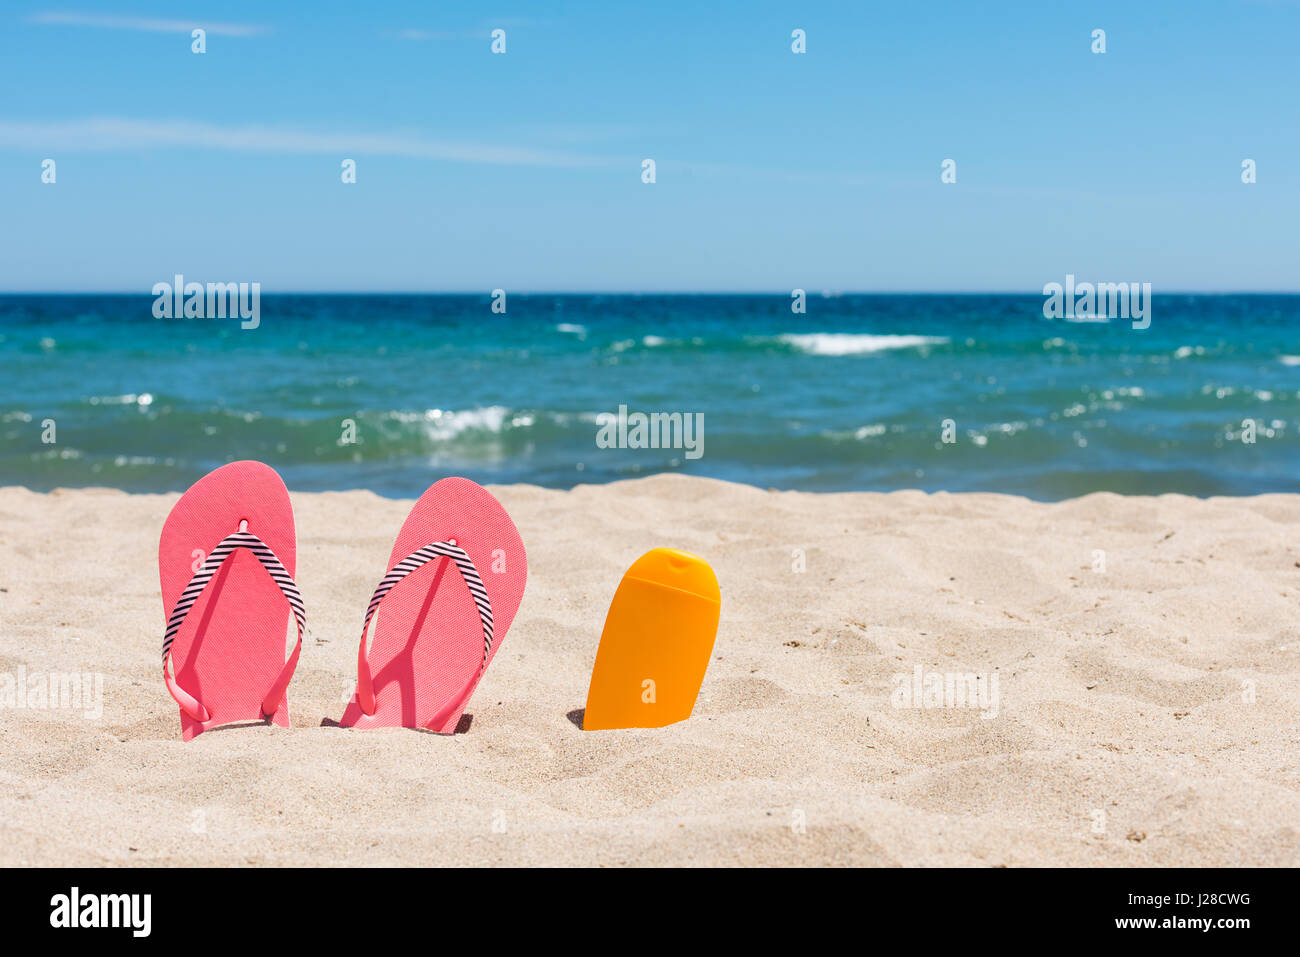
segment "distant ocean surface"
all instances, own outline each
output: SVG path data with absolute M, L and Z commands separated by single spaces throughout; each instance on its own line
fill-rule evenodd
M 388 496 L 414 497 L 438 477 L 458 473 L 484 483 L 524 482 L 562 488 L 673 471 L 784 489 L 997 491 L 1051 500 L 1097 491 L 1235 495 L 1300 490 L 1300 296 L 1155 296 L 1148 330 L 1134 330 L 1129 321 L 1075 322 L 1043 319 L 1043 296 L 808 295 L 806 315 L 792 314 L 790 296 L 510 295 L 501 316 L 483 296 L 263 295 L 259 329 L 242 331 L 235 319 L 155 319 L 150 296 L 0 296 L 0 484 L 33 488 L 108 486 L 134 491 L 180 490 L 220 463 L 251 457 L 275 466 L 293 490 L 367 488 Z M 628 407 L 628 411 L 703 413 L 703 456 L 688 460 L 680 449 L 598 449 L 596 415 Z M 55 444 L 42 443 L 45 420 L 54 420 Z M 347 419 L 355 423 L 355 444 L 341 443 Z M 1256 442 L 1242 442 L 1244 421 L 1254 422 Z M 942 442 L 943 420 L 952 420 L 953 443 Z

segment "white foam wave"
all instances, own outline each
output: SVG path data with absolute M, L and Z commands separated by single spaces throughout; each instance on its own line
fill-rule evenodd
M 948 338 L 916 335 L 892 335 L 833 333 L 813 333 L 809 334 L 786 334 L 778 337 L 779 341 L 812 355 L 835 356 L 870 354 L 886 351 L 946 344 L 950 341 Z
M 433 441 L 446 442 L 466 432 L 478 432 L 496 435 L 513 428 L 528 428 L 536 422 L 536 416 L 530 413 L 515 411 L 502 406 L 489 406 L 461 410 L 439 409 L 429 409 L 422 412 L 397 411 L 386 413 L 384 418 L 406 424 L 423 424 L 425 434 Z

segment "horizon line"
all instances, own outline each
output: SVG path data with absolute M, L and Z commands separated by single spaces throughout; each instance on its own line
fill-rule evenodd
M 569 290 L 505 290 L 507 296 L 616 296 L 637 297 L 660 296 L 771 296 L 792 297 L 794 290 L 657 290 L 652 291 L 583 289 Z M 872 290 L 868 289 L 811 291 L 804 289 L 807 298 L 838 298 L 848 296 L 1044 296 L 1042 291 L 1008 290 Z M 372 289 L 339 290 L 335 289 L 286 289 L 262 293 L 269 296 L 309 295 L 316 296 L 492 296 L 495 290 L 394 290 Z M 14 290 L 0 289 L 0 297 L 13 296 L 134 296 L 153 298 L 153 292 L 120 289 L 82 290 Z M 1300 290 L 1232 289 L 1172 289 L 1165 291 L 1152 291 L 1153 296 L 1221 295 L 1300 296 Z

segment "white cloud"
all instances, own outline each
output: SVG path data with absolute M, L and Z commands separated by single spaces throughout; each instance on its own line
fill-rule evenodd
M 379 133 L 316 132 L 268 126 L 230 126 L 185 120 L 145 120 L 116 117 L 99 117 L 60 122 L 12 122 L 0 120 L 0 146 L 45 151 L 102 151 L 165 148 L 220 150 L 263 153 L 394 156 L 464 163 L 565 168 L 588 168 L 628 164 L 629 160 L 510 145 L 493 145 L 428 139 L 405 133 Z
M 203 28 L 208 34 L 216 36 L 243 37 L 253 36 L 270 32 L 267 27 L 257 25 L 215 22 L 199 20 L 182 20 L 126 16 L 89 14 L 74 12 L 48 12 L 30 15 L 28 22 L 41 24 L 92 27 L 147 32 L 180 33 L 189 34 L 194 28 Z

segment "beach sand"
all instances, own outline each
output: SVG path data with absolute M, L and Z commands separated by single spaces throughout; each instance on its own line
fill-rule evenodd
M 564 492 L 525 486 L 493 488 L 515 519 L 529 551 L 530 579 L 521 610 L 471 704 L 469 730 L 450 737 L 406 730 L 365 732 L 332 728 L 354 686 L 356 647 L 363 611 L 410 504 L 362 492 L 292 494 L 300 540 L 298 574 L 312 630 L 290 690 L 292 730 L 251 725 L 208 732 L 183 745 L 177 712 L 157 669 L 163 621 L 156 562 L 159 528 L 177 495 L 129 495 L 112 490 L 0 491 L 0 674 L 103 673 L 102 718 L 67 709 L 0 709 L 0 865 L 550 864 L 555 865 L 1298 865 L 1300 848 L 1300 495 L 1237 499 L 1129 498 L 1103 493 L 1051 505 L 991 494 L 773 493 L 705 479 L 661 476 Z M 669 728 L 585 733 L 576 725 L 608 603 L 623 571 L 646 549 L 671 544 L 706 557 L 720 578 L 724 609 L 712 661 L 692 719 Z M 898 707 L 918 668 L 927 676 L 973 673 L 998 695 L 989 707 Z

